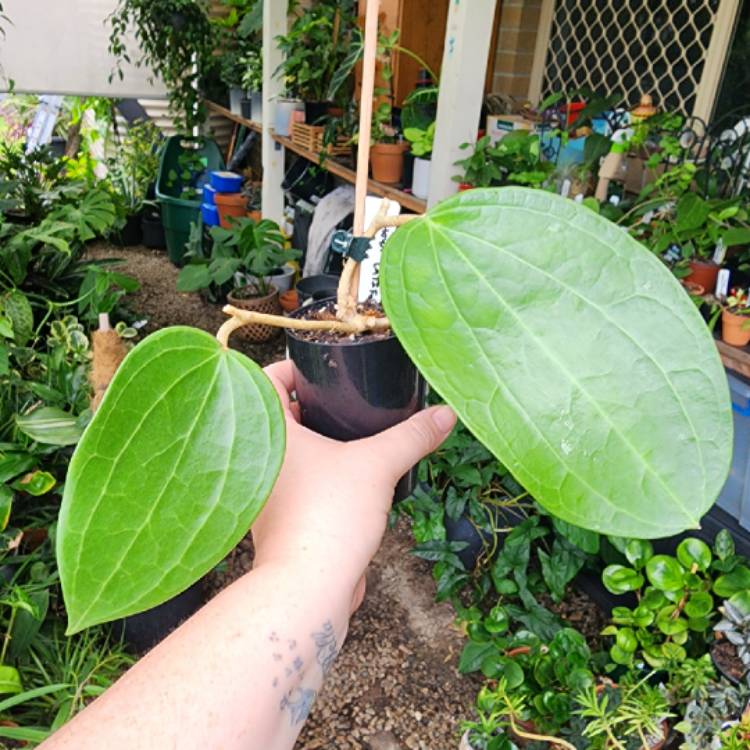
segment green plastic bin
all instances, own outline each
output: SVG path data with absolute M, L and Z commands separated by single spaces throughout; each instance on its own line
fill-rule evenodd
M 189 238 L 191 222 L 197 222 L 200 212 L 201 199 L 191 200 L 180 197 L 185 188 L 192 187 L 199 189 L 209 180 L 210 171 L 224 169 L 224 161 L 218 146 L 212 139 L 202 139 L 202 147 L 195 149 L 190 148 L 190 142 L 181 136 L 172 136 L 167 141 L 162 151 L 156 185 L 156 196 L 161 208 L 161 214 L 169 259 L 176 265 L 182 265 L 186 244 Z M 181 174 L 188 170 L 191 174 L 189 179 L 183 180 Z M 184 153 L 186 157 L 180 164 L 180 158 Z M 201 169 L 193 168 L 198 161 Z

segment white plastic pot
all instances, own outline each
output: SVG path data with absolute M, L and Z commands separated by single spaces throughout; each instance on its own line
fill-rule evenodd
M 263 120 L 263 101 L 262 92 L 248 92 L 248 96 L 251 100 L 252 120 L 261 124 Z
M 291 132 L 291 119 L 293 111 L 304 111 L 304 105 L 301 101 L 289 99 L 278 99 L 275 104 L 274 130 L 277 135 L 288 137 Z
M 242 88 L 232 87 L 229 89 L 230 111 L 236 115 L 241 115 L 241 102 L 243 98 L 243 92 Z
M 266 281 L 271 283 L 278 289 L 279 293 L 282 293 L 290 290 L 293 283 L 295 272 L 295 268 L 289 264 L 285 264 L 280 270 L 280 273 L 274 274 L 266 277 Z
M 431 164 L 430 160 L 417 157 L 414 160 L 412 187 L 412 192 L 415 197 L 426 200 L 429 192 L 429 188 Z

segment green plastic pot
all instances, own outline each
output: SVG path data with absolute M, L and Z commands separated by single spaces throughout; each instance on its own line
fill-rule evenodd
M 201 160 L 203 168 L 200 173 L 194 173 L 189 182 L 183 182 L 180 178 L 170 179 L 170 175 L 179 175 L 182 171 L 179 161 L 181 155 L 189 150 L 189 143 L 183 136 L 172 136 L 167 141 L 161 153 L 159 170 L 156 185 L 156 198 L 160 205 L 162 221 L 169 259 L 176 265 L 182 265 L 186 244 L 189 238 L 191 223 L 197 222 L 200 212 L 201 199 L 191 200 L 180 197 L 185 187 L 195 187 L 199 189 L 208 181 L 210 172 L 224 168 L 224 161 L 217 144 L 212 139 L 203 139 L 203 145 L 196 150 Z

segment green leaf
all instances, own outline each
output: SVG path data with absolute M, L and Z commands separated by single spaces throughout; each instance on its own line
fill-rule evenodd
M 708 545 L 704 542 L 695 538 L 687 538 L 678 545 L 676 554 L 678 559 L 683 566 L 689 570 L 695 565 L 698 571 L 705 571 L 709 568 L 712 558 L 712 554 Z
M 646 566 L 646 574 L 650 583 L 659 590 L 668 592 L 677 591 L 683 588 L 685 584 L 684 575 L 684 571 L 676 559 L 666 555 L 656 555 L 649 560 Z
M 49 685 L 26 691 L 22 693 L 6 699 L 0 702 L 0 713 L 4 713 L 14 706 L 22 704 L 26 702 L 70 687 L 68 683 L 58 683 Z
M 690 618 L 699 619 L 704 618 L 712 611 L 714 603 L 713 598 L 708 592 L 697 592 L 691 595 L 684 608 L 685 614 Z
M 678 615 L 678 611 L 677 606 L 669 605 L 658 612 L 656 619 L 656 624 L 660 631 L 666 635 L 673 636 L 685 632 L 688 628 L 688 624 L 686 620 Z
M 14 489 L 27 493 L 33 496 L 41 496 L 53 489 L 56 484 L 56 480 L 54 476 L 48 472 L 38 470 L 25 475 L 13 484 Z
M 12 694 L 21 693 L 23 689 L 20 674 L 16 668 L 6 665 L 0 665 L 0 694 Z
M 39 443 L 62 446 L 73 445 L 78 442 L 83 431 L 78 419 L 74 416 L 57 407 L 41 407 L 25 416 L 16 416 L 16 423 L 21 432 Z
M 17 290 L 12 290 L 2 297 L 2 305 L 6 314 L 11 321 L 12 325 L 15 343 L 20 346 L 24 346 L 32 336 L 33 330 L 33 311 L 26 295 Z
M 721 576 L 714 582 L 713 591 L 721 598 L 729 598 L 740 591 L 750 589 L 750 569 L 743 565 L 739 565 L 729 573 Z
M 598 554 L 600 547 L 600 535 L 597 533 L 566 522 L 553 516 L 552 522 L 556 531 L 577 547 L 587 553 L 592 554 Z
M 8 486 L 3 484 L 4 485 L 0 485 L 0 531 L 4 531 L 7 527 L 9 522 L 12 509 L 14 494 Z
M 750 591 L 743 590 L 734 594 L 729 598 L 729 602 L 745 616 L 750 615 Z
M 396 335 L 425 377 L 474 433 L 549 512 L 586 529 L 636 538 L 657 538 L 693 528 L 714 502 L 726 478 L 731 460 L 732 422 L 726 377 L 712 338 L 694 304 L 661 261 L 616 226 L 580 205 L 545 191 L 516 188 L 466 190 L 397 230 L 388 241 L 381 266 L 382 299 Z
M 625 546 L 625 556 L 629 563 L 638 571 L 645 566 L 647 562 L 653 555 L 653 547 L 650 542 L 643 540 L 629 540 Z
M 462 673 L 467 673 L 477 671 L 481 668 L 483 661 L 491 654 L 497 651 L 497 647 L 492 642 L 480 643 L 469 641 L 464 647 L 459 662 L 458 670 Z
M 0 458 L 0 482 L 6 482 L 33 467 L 35 461 L 34 457 L 26 453 L 5 453 Z
M 193 292 L 208 287 L 212 281 L 210 271 L 207 263 L 192 263 L 183 267 L 180 271 L 177 281 L 177 292 Z
M 735 554 L 735 546 L 733 538 L 730 532 L 726 529 L 721 529 L 716 535 L 714 541 L 714 551 L 719 560 L 724 561 Z
M 625 627 L 618 629 L 616 636 L 616 644 L 619 648 L 628 653 L 632 653 L 636 651 L 638 647 L 638 641 L 634 631 L 630 628 Z
M 276 391 L 257 365 L 238 352 L 223 349 L 214 337 L 197 329 L 174 327 L 154 333 L 130 352 L 118 370 L 73 457 L 66 480 L 57 533 L 57 558 L 71 634 L 88 626 L 148 609 L 178 594 L 211 569 L 242 538 L 261 509 L 276 480 L 284 454 L 285 436 L 284 419 Z
M 620 565 L 614 564 L 606 567 L 602 575 L 602 581 L 606 589 L 614 594 L 620 595 L 629 592 L 638 590 L 643 586 L 644 580 L 643 576 L 633 569 Z

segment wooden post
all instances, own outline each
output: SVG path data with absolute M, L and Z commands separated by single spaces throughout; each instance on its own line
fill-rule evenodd
M 285 150 L 271 138 L 271 130 L 274 125 L 276 102 L 283 93 L 281 80 L 273 75 L 282 61 L 282 54 L 276 43 L 276 37 L 287 32 L 287 3 L 276 0 L 263 0 L 263 40 L 262 47 L 263 69 L 263 115 L 262 158 L 263 172 L 262 195 L 262 215 L 279 223 L 283 221 L 284 201 L 282 186 L 284 174 L 284 160 Z
M 451 179 L 457 172 L 454 162 L 466 156 L 459 146 L 465 142 L 475 142 L 483 98 L 487 63 L 497 0 L 452 0 L 448 18 L 440 79 L 440 86 L 428 201 L 430 207 L 456 192 L 458 184 Z
M 706 53 L 704 67 L 698 88 L 692 114 L 700 118 L 708 125 L 711 121 L 723 75 L 725 64 L 733 40 L 737 15 L 740 4 L 739 0 L 721 0 L 713 24 L 713 33 Z

